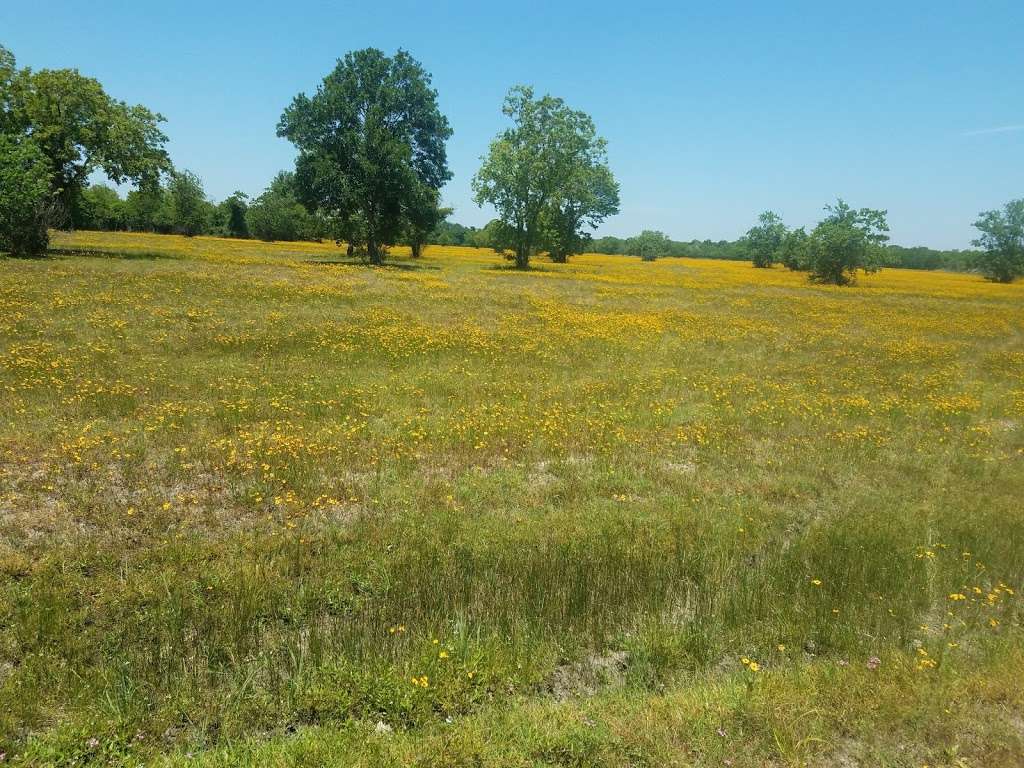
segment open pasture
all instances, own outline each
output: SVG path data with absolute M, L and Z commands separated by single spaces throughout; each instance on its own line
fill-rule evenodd
M 1024 284 L 994 285 L 973 275 L 885 270 L 849 288 L 813 286 L 800 274 L 730 262 L 589 255 L 516 273 L 489 250 L 436 247 L 377 269 L 349 263 L 336 245 L 81 232 L 55 235 L 50 259 L 0 261 L 0 751 L 17 764 L 165 764 L 502 765 L 1020 765 L 1024 755 L 1024 670 L 1020 589 L 1024 584 Z

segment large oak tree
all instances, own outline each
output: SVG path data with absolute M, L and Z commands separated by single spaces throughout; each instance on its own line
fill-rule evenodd
M 371 263 L 381 264 L 386 248 L 397 241 L 411 218 L 422 219 L 424 201 L 438 200 L 436 193 L 451 176 L 448 170 L 445 143 L 452 133 L 446 118 L 440 112 L 429 74 L 407 52 L 399 50 L 392 58 L 375 48 L 348 53 L 325 78 L 312 97 L 300 93 L 283 113 L 277 133 L 297 146 L 296 185 L 301 201 L 312 210 L 319 210 L 336 224 L 338 238 L 365 249 Z
M 163 117 L 142 106 L 126 104 L 109 96 L 97 80 L 82 75 L 75 69 L 43 70 L 18 69 L 12 53 L 0 46 L 0 133 L 19 146 L 29 141 L 36 148 L 46 163 L 50 198 L 61 203 L 59 207 L 46 203 L 50 211 L 62 209 L 64 217 L 73 220 L 89 175 L 100 169 L 115 183 L 130 181 L 142 185 L 154 184 L 161 174 L 172 168 L 164 146 L 168 138 L 158 129 Z M 45 239 L 34 238 L 31 250 L 45 249 Z

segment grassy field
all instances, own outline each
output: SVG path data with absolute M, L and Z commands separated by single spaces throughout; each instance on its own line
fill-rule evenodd
M 56 236 L 51 259 L 0 261 L 0 748 L 16 765 L 705 766 L 1021 766 L 1024 741 L 1024 284 L 1000 286 L 969 275 L 886 270 L 845 289 L 809 285 L 803 275 L 741 263 L 587 256 L 517 274 L 489 251 L 433 247 L 415 264 L 401 255 L 380 270 L 347 263 L 336 246 L 81 232 Z

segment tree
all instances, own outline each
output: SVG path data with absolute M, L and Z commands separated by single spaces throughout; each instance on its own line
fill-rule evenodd
M 201 233 L 205 230 L 209 208 L 200 178 L 187 170 L 173 173 L 168 183 L 167 192 L 173 214 L 173 228 L 175 232 L 190 237 Z
M 542 247 L 546 249 L 552 261 L 558 263 L 567 263 L 569 255 L 582 252 L 584 247 L 590 240 L 590 234 L 584 232 L 584 228 L 594 229 L 606 218 L 619 212 L 619 187 L 604 158 L 604 140 L 597 139 L 594 147 L 594 157 L 580 163 L 563 188 L 552 201 L 542 214 Z
M 50 175 L 50 189 L 60 198 L 65 214 L 72 217 L 91 173 L 100 168 L 112 182 L 151 182 L 172 167 L 164 146 L 168 138 L 158 129 L 163 117 L 141 106 L 130 106 L 107 95 L 100 83 L 71 69 L 30 71 L 16 68 L 13 55 L 0 47 L 0 129 L 6 134 L 32 138 L 46 159 Z
M 422 253 L 422 249 L 430 236 L 441 223 L 453 212 L 452 208 L 443 207 L 439 206 L 440 198 L 438 191 L 422 186 L 416 198 L 408 205 L 406 213 L 405 240 L 411 249 L 412 258 L 419 258 Z
M 134 231 L 146 231 L 167 232 L 171 230 L 173 216 L 170 210 L 165 190 L 156 182 L 152 182 L 140 186 L 140 188 L 129 192 L 125 200 L 125 216 L 127 226 Z
M 787 234 L 787 230 L 780 217 L 772 211 L 766 211 L 759 215 L 759 224 L 748 231 L 742 240 L 742 246 L 756 268 L 770 268 L 776 261 L 783 242 Z
M 605 141 L 597 137 L 592 119 L 583 112 L 570 109 L 562 99 L 547 95 L 535 99 L 533 88 L 519 85 L 511 88 L 501 111 L 514 122 L 495 139 L 473 181 L 476 203 L 493 205 L 501 221 L 517 268 L 528 269 L 530 257 L 544 245 L 545 236 L 561 230 L 562 236 L 552 238 L 561 253 L 567 253 L 582 225 L 590 220 L 599 221 L 618 208 L 618 191 L 609 172 L 606 176 L 592 169 L 605 168 Z
M 250 237 L 246 216 L 248 209 L 248 196 L 240 191 L 236 191 L 218 206 L 223 222 L 223 233 L 229 237 L 238 238 L 246 238 Z
M 510 246 L 511 234 L 504 223 L 499 219 L 492 219 L 482 228 L 471 233 L 467 240 L 467 244 L 477 248 L 491 248 L 500 254 L 504 255 Z
M 105 185 L 93 185 L 82 191 L 81 200 L 78 209 L 78 216 L 74 226 L 86 229 L 103 230 L 120 230 L 126 225 L 126 212 L 125 203 L 114 189 Z
M 313 239 L 316 228 L 313 218 L 296 197 L 295 174 L 288 172 L 279 172 L 264 193 L 255 199 L 249 207 L 246 216 L 247 227 L 254 236 L 265 241 L 292 241 L 302 239 Z
M 629 239 L 626 245 L 626 250 L 629 255 L 639 256 L 644 261 L 652 261 L 669 253 L 671 242 L 665 234 L 659 231 L 645 230 L 639 235 Z
M 431 77 L 407 52 L 400 50 L 391 58 L 375 48 L 348 53 L 322 82 L 313 98 L 300 93 L 284 112 L 278 126 L 278 135 L 290 140 L 298 150 L 295 179 L 300 201 L 311 210 L 321 210 L 335 223 L 336 237 L 365 249 L 371 264 L 381 264 L 386 248 L 396 242 L 411 212 L 430 190 L 437 192 L 450 177 L 444 143 L 453 134 L 446 118 L 439 111 L 436 91 L 430 87 Z
M 778 260 L 787 268 L 794 271 L 806 269 L 807 257 L 807 246 L 808 236 L 804 227 L 800 227 L 786 233 L 781 243 L 777 253 Z
M 47 228 L 53 196 L 50 186 L 50 176 L 45 157 L 37 146 L 29 140 L 0 135 L 0 251 L 7 251 L 14 257 L 36 257 L 45 253 L 48 242 Z
M 983 249 L 975 258 L 975 263 L 986 278 L 996 282 L 1009 283 L 1024 274 L 1024 198 L 1007 203 L 1002 211 L 994 210 L 981 213 L 974 225 L 982 235 L 971 243 Z
M 835 205 L 829 205 L 824 209 L 830 214 L 817 225 L 808 237 L 805 248 L 806 265 L 810 272 L 810 281 L 838 285 L 846 285 L 854 283 L 858 271 L 873 273 L 879 270 L 883 243 L 888 240 L 887 231 L 886 211 L 874 210 L 865 208 L 853 209 L 840 198 Z

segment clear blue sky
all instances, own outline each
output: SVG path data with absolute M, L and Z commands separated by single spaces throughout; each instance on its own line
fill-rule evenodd
M 491 216 L 471 203 L 470 180 L 492 136 L 503 126 L 500 104 L 509 85 L 526 82 L 590 113 L 609 143 L 611 165 L 622 185 L 622 213 L 602 226 L 601 233 L 629 235 L 643 228 L 661 229 L 676 239 L 737 237 L 768 207 L 793 225 L 814 224 L 822 205 L 841 195 L 853 205 L 888 208 L 894 243 L 968 247 L 976 213 L 1024 196 L 1024 1 L 951 0 L 868 2 L 708 2 L 440 3 L 424 2 L 173 2 L 12 2 L 0 4 L 0 40 L 30 67 L 75 67 L 101 81 L 113 96 L 162 112 L 173 162 L 200 174 L 210 195 L 220 199 L 236 189 L 258 194 L 276 171 L 292 166 L 291 146 L 274 135 L 281 110 L 298 91 L 312 91 L 341 55 L 357 47 L 406 48 L 433 74 L 441 105 L 455 131 L 448 150 L 454 177 L 444 192 L 458 222 L 481 225 Z

